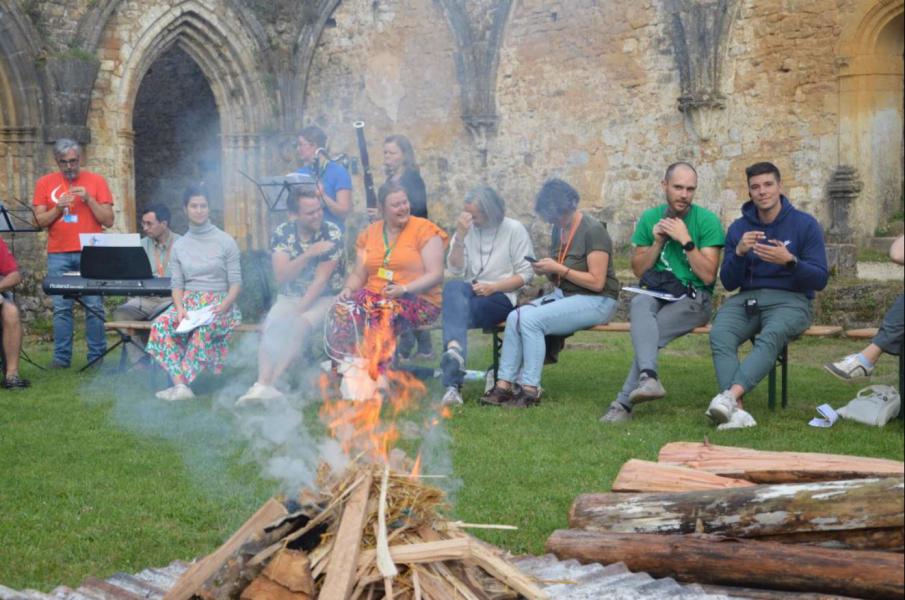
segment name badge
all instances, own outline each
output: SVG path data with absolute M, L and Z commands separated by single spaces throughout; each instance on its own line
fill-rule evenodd
M 63 222 L 68 223 L 78 223 L 78 215 L 76 214 L 70 214 L 72 213 L 63 215 Z
M 394 272 L 391 270 L 387 269 L 383 267 L 380 267 L 377 272 L 377 276 L 389 282 L 393 282 Z

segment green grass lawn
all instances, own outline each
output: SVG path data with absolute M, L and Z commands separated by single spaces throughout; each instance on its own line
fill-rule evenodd
M 40 372 L 27 364 L 22 372 L 34 382 L 29 391 L 0 391 L 0 584 L 19 589 L 29 587 L 46 591 L 59 584 L 75 586 L 87 575 L 106 577 L 117 571 L 135 571 L 206 553 L 217 546 L 277 489 L 275 483 L 261 476 L 231 414 L 214 400 L 215 392 L 225 386 L 240 388 L 251 380 L 250 370 L 233 369 L 224 377 L 203 379 L 197 401 L 173 405 L 156 400 L 146 374 L 111 374 L 109 364 L 101 373 Z M 863 344 L 844 340 L 801 340 L 791 347 L 790 408 L 771 412 L 766 408 L 766 382 L 749 396 L 747 404 L 760 426 L 746 431 L 716 432 L 702 415 L 716 388 L 706 337 L 696 335 L 676 341 L 662 353 L 661 377 L 669 393 L 667 399 L 637 407 L 634 421 L 624 426 L 605 426 L 596 421 L 621 386 L 632 355 L 628 335 L 582 333 L 570 339 L 573 347 L 562 354 L 560 363 L 545 369 L 543 404 L 527 411 L 508 411 L 477 406 L 478 383 L 465 387 L 466 406 L 457 409 L 448 425 L 453 472 L 449 482 L 458 481 L 452 513 L 465 521 L 518 525 L 515 532 L 478 531 L 479 536 L 516 552 L 541 552 L 547 535 L 566 524 L 569 505 L 579 492 L 606 491 L 622 463 L 633 457 L 654 460 L 661 445 L 678 439 L 767 449 L 844 453 L 903 459 L 903 425 L 900 419 L 880 430 L 842 421 L 829 431 L 807 427 L 816 405 L 827 402 L 837 408 L 853 397 L 859 387 L 841 383 L 823 372 L 820 365 Z M 489 340 L 475 336 L 469 366 L 480 369 L 489 363 Z M 896 384 L 895 358 L 883 357 L 873 382 Z M 42 365 L 50 361 L 46 348 L 39 346 L 32 354 Z

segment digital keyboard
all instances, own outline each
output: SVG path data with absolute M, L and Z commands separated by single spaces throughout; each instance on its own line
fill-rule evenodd
M 129 279 L 89 279 L 75 275 L 64 275 L 55 277 L 45 277 L 42 287 L 45 293 L 49 295 L 80 296 L 96 295 L 107 296 L 168 296 L 171 292 L 171 278 Z

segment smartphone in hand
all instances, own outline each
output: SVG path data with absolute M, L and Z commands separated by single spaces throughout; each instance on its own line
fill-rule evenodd
M 531 256 L 525 256 L 524 259 L 528 261 L 530 263 L 535 263 L 539 260 Z

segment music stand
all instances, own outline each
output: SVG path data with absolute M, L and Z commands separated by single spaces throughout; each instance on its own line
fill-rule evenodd
M 282 176 L 272 176 L 264 177 L 259 182 L 241 170 L 237 169 L 240 174 L 255 185 L 270 212 L 287 211 L 287 202 L 291 189 L 296 186 L 307 187 L 311 192 L 317 193 L 317 182 L 313 176 L 299 173 L 293 173 Z
M 0 202 L 0 232 L 7 232 L 11 234 L 11 251 L 15 256 L 15 244 L 14 242 L 16 233 L 33 233 L 40 232 L 41 228 L 36 226 L 32 209 L 26 205 L 20 208 L 9 209 Z M 45 368 L 33 361 L 23 347 L 20 351 L 20 358 L 25 361 L 41 370 L 45 370 Z M 3 358 L 4 367 L 5 369 L 5 356 Z

